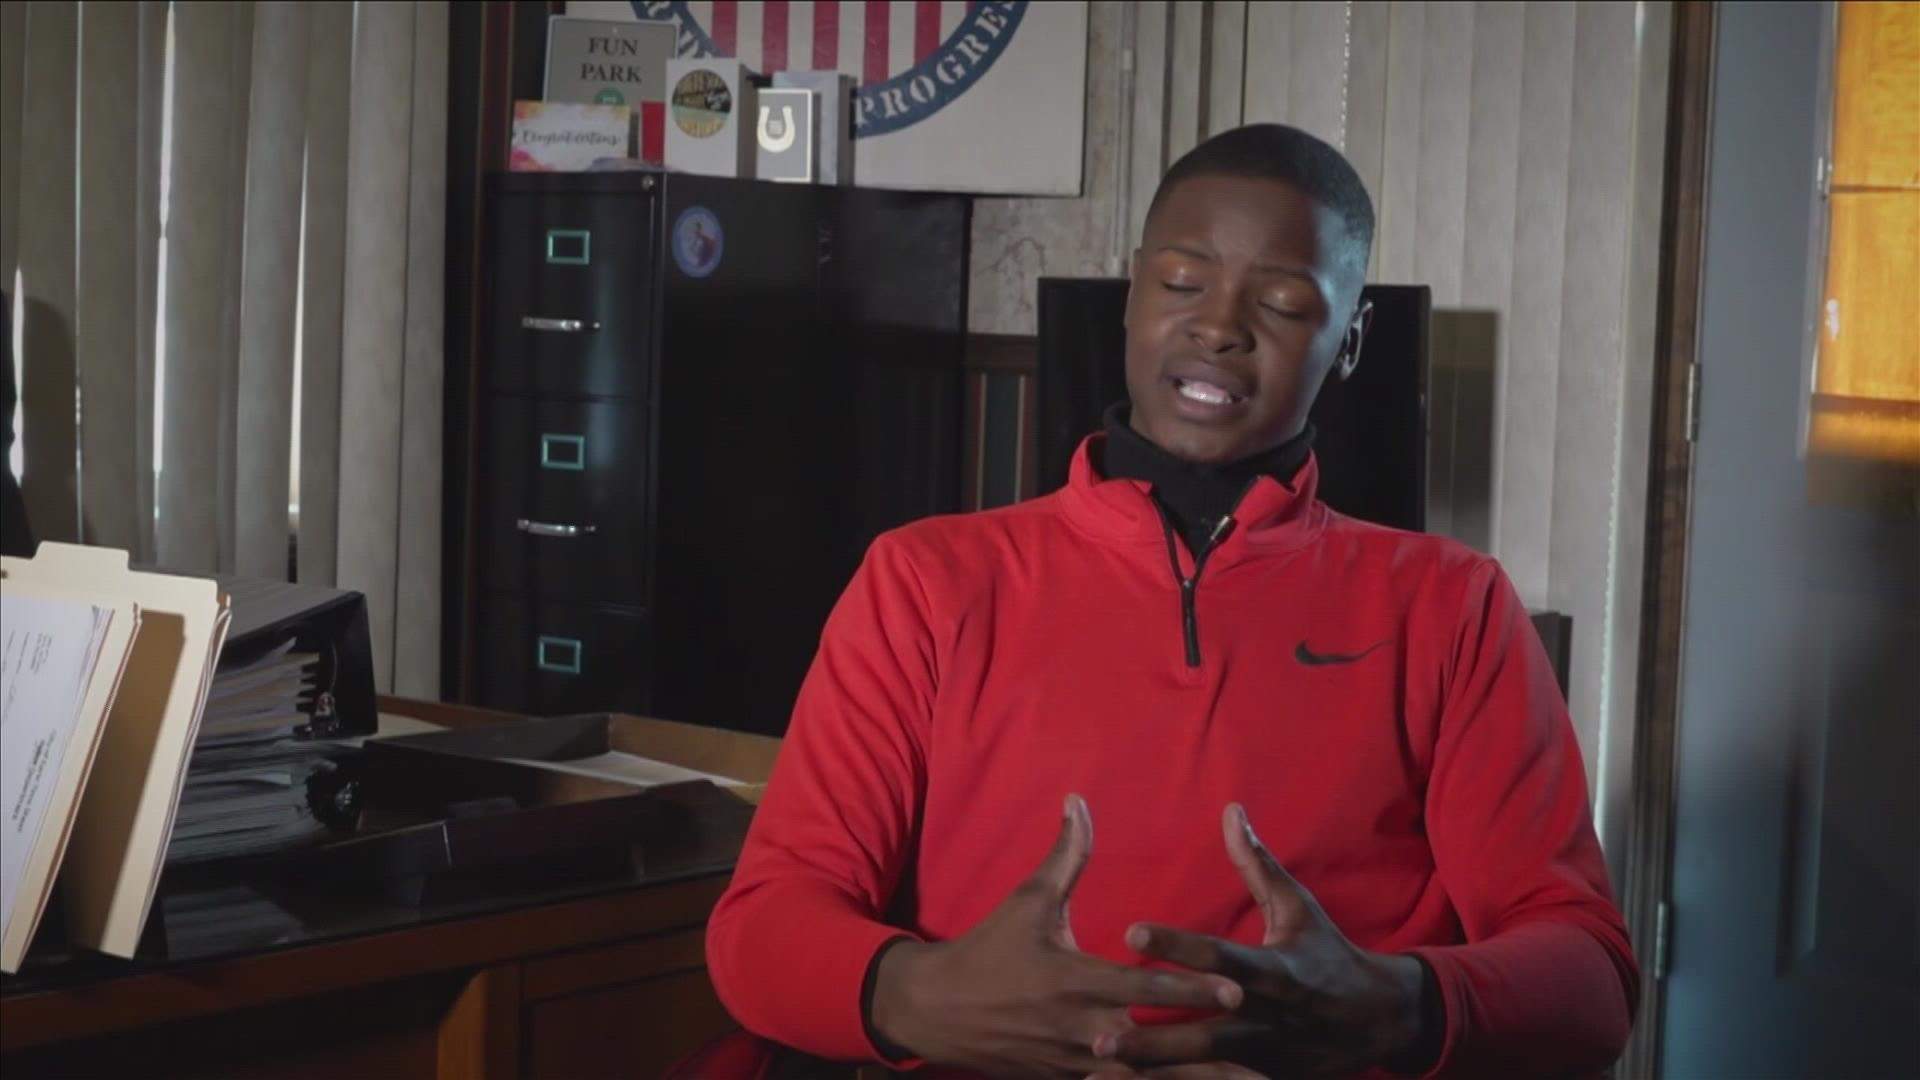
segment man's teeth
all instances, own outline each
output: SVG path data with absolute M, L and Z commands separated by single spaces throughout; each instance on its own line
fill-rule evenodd
M 1177 391 L 1183 396 L 1192 400 L 1215 405 L 1223 405 L 1235 400 L 1235 396 L 1221 388 L 1207 383 L 1189 380 L 1178 380 L 1176 384 Z

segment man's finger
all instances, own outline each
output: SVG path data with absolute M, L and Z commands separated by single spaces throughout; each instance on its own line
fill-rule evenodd
M 1203 1065 L 1165 1065 L 1159 1068 L 1149 1068 L 1144 1072 L 1136 1072 L 1130 1068 L 1103 1068 L 1086 1080 L 1268 1080 L 1258 1072 L 1220 1061 L 1209 1061 Z
M 1184 1080 L 1188 1076 L 1256 1078 L 1260 1075 L 1228 1062 L 1251 1060 L 1250 1055 L 1271 1052 L 1273 1033 L 1262 1025 L 1232 1017 L 1190 1023 L 1134 1028 L 1111 1039 L 1110 1052 L 1112 1058 L 1149 1077 L 1176 1076 Z M 1181 1068 L 1205 1072 L 1178 1072 Z
M 1134 1074 L 1146 1080 L 1269 1080 L 1260 1074 L 1240 1066 L 1224 1062 L 1207 1062 L 1209 1063 L 1153 1068 L 1142 1074 Z
M 1286 870 L 1258 838 L 1242 805 L 1235 803 L 1229 805 L 1223 815 L 1223 832 L 1229 856 L 1263 913 L 1266 924 L 1266 944 L 1277 944 L 1288 940 L 1302 928 L 1313 907 L 1310 895 Z
M 1111 1038 L 1109 1047 L 1105 1047 L 1113 1058 L 1138 1070 L 1157 1066 L 1163 1068 L 1207 1062 L 1220 1056 L 1216 1046 L 1226 1027 L 1221 1020 L 1139 1027 L 1121 1033 Z
M 1237 943 L 1154 924 L 1142 923 L 1129 927 L 1125 940 L 1129 947 L 1145 956 L 1163 960 L 1197 972 L 1212 972 L 1242 985 L 1259 978 L 1266 970 L 1261 951 Z
M 1089 857 L 1092 843 L 1092 828 L 1090 814 L 1083 799 L 1078 794 L 1069 794 L 1066 799 L 1061 827 L 1055 844 L 1031 880 L 1042 887 L 1051 896 L 1063 902 L 1069 896 Z
M 1236 981 L 1222 975 L 1188 971 L 1154 970 L 1116 965 L 1089 957 L 1081 987 L 1089 998 L 1106 1005 L 1151 1007 L 1203 1011 L 1231 1010 L 1239 1007 L 1244 1000 L 1244 991 Z

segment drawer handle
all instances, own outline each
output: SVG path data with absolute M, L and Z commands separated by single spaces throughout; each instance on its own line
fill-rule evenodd
M 548 537 L 571 538 L 594 534 L 597 526 L 539 522 L 520 518 L 517 522 L 517 529 L 531 535 Z
M 584 471 L 586 467 L 583 436 L 551 433 L 542 433 L 541 438 L 541 465 L 543 469 L 566 471 Z
M 558 318 L 535 316 L 522 316 L 520 325 L 525 329 L 538 331 L 562 333 L 576 333 L 595 332 L 600 329 L 600 323 L 595 321 L 567 318 Z
M 573 675 L 581 674 L 583 643 L 578 639 L 542 635 L 537 638 L 536 659 L 538 668 L 543 671 Z
M 589 230 L 555 228 L 546 231 L 546 262 L 550 264 L 581 266 L 589 265 L 591 260 L 590 251 L 591 235 Z

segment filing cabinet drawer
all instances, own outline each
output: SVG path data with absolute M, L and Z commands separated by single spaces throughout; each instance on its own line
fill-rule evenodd
M 609 710 L 645 713 L 651 706 L 651 631 L 648 613 L 593 605 L 548 603 L 524 597 L 490 594 L 482 597 L 478 612 L 478 666 L 474 686 L 479 705 L 539 715 Z
M 505 592 L 527 592 L 545 598 L 645 606 L 649 599 L 645 577 L 648 549 L 648 465 L 647 412 L 641 404 L 621 402 L 545 401 L 499 397 L 489 405 L 484 482 L 490 489 L 485 497 L 480 568 L 482 587 Z
M 489 271 L 491 277 L 488 381 L 493 389 L 511 392 L 638 396 L 647 394 L 653 322 L 650 254 L 653 199 L 575 192 L 546 195 L 500 194 L 492 203 L 498 244 Z

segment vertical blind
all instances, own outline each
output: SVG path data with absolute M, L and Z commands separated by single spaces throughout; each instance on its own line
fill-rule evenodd
M 0 6 L 0 277 L 20 318 L 22 484 L 37 537 L 116 546 L 160 568 L 299 580 L 360 590 L 367 595 L 380 689 L 427 696 L 438 693 L 443 258 L 448 16 L 446 0 L 393 3 L 40 1 Z

